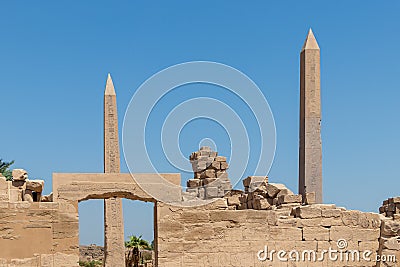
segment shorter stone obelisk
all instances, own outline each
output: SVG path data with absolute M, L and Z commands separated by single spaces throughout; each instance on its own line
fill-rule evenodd
M 114 197 L 104 200 L 104 229 L 105 235 L 104 239 L 105 247 L 104 266 L 108 267 L 125 266 L 124 226 L 123 217 L 122 202 L 121 198 Z M 104 98 L 104 173 L 120 173 L 120 156 L 118 130 L 118 121 L 116 99 L 116 95 L 113 83 L 109 73 L 107 80 Z

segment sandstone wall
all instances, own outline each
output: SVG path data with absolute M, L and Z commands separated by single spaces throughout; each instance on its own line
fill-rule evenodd
M 30 202 L 22 201 L 20 202 L 0 202 L 0 267 L 23 266 L 36 267 L 34 266 L 52 267 L 67 266 L 65 267 L 77 266 L 79 251 L 79 231 L 77 207 L 69 204 L 65 204 L 49 202 Z
M 311 205 L 271 210 L 229 210 L 225 199 L 221 199 L 207 206 L 195 208 L 180 208 L 158 203 L 157 207 L 158 229 L 158 256 L 159 266 L 165 267 L 170 266 L 194 267 L 208 266 L 307 266 L 376 266 L 375 258 L 380 249 L 379 244 L 382 220 L 387 220 L 384 216 L 374 213 L 368 213 L 347 210 L 330 205 Z M 310 260 L 302 261 L 301 254 L 306 250 L 311 250 L 317 252 L 317 260 L 321 255 L 323 249 L 339 250 L 337 242 L 341 239 L 348 243 L 343 251 L 372 251 L 370 262 L 362 259 L 362 254 L 357 262 L 357 254 L 352 261 L 352 255 L 348 254 L 348 261 L 346 261 L 346 253 L 342 253 L 344 261 L 339 259 L 340 252 L 336 261 L 330 260 L 326 255 L 323 262 Z M 275 250 L 284 250 L 288 253 L 295 248 L 300 254 L 299 261 L 291 261 L 285 262 L 278 260 L 276 252 L 271 260 L 260 261 L 257 255 L 260 250 L 264 250 L 267 245 L 268 251 Z M 260 253 L 261 258 L 266 254 Z M 306 253 L 304 258 L 309 259 Z

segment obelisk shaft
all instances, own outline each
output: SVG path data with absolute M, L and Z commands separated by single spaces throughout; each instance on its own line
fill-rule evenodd
M 104 229 L 105 235 L 104 240 L 105 249 L 104 266 L 108 267 L 125 266 L 124 228 L 122 204 L 122 200 L 119 198 L 114 197 L 104 200 Z M 118 130 L 118 121 L 116 99 L 116 95 L 110 74 L 108 76 L 104 98 L 104 173 L 120 173 L 120 156 Z
M 317 203 L 322 203 L 322 160 L 321 123 L 320 78 L 320 50 L 317 42 L 310 28 L 309 33 L 303 47 L 300 57 L 300 135 L 299 158 L 299 193 L 304 196 L 308 192 L 315 192 L 316 200 Z

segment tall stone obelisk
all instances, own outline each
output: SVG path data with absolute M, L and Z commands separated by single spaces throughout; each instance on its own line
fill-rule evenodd
M 323 199 L 322 194 L 322 157 L 321 126 L 320 68 L 320 49 L 311 29 L 310 29 L 300 54 L 300 135 L 299 158 L 299 192 L 304 197 L 307 192 L 315 192 L 316 200 L 317 203 L 322 203 Z
M 122 199 L 115 197 L 104 200 L 104 229 L 105 235 L 104 239 L 105 245 L 105 255 L 104 262 L 106 267 L 125 266 L 124 226 L 123 221 Z M 120 156 L 118 130 L 118 121 L 116 99 L 116 95 L 113 83 L 110 74 L 108 75 L 104 97 L 104 173 L 120 173 Z

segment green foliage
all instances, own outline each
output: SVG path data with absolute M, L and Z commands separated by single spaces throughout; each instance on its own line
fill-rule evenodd
M 147 240 L 142 239 L 142 235 L 138 236 L 132 235 L 133 236 L 129 236 L 129 240 L 125 242 L 125 246 L 128 248 L 134 248 L 150 250 L 151 248 L 151 246 Z
M 87 262 L 85 261 L 79 261 L 79 266 L 88 267 L 98 267 L 103 265 L 101 261 L 98 261 L 95 260 Z
M 6 178 L 6 180 L 12 180 L 12 172 L 9 168 L 13 163 L 14 165 L 14 160 L 10 162 L 3 162 L 2 158 L 1 160 L 0 158 L 0 173 L 2 173 Z

